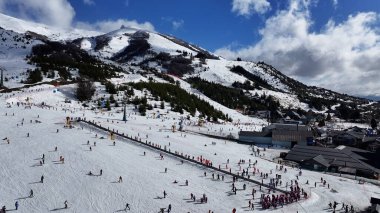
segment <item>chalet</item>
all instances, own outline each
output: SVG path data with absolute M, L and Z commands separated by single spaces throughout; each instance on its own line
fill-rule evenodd
M 287 124 L 275 123 L 263 128 L 262 132 L 242 131 L 239 132 L 239 140 L 246 143 L 260 144 L 269 145 L 276 145 L 284 147 L 291 147 L 297 144 L 302 145 L 306 145 L 313 142 L 313 134 L 310 128 L 306 126 L 297 124 Z
M 344 173 L 378 179 L 380 172 L 380 167 L 379 163 L 380 159 L 380 153 L 371 152 L 351 147 L 343 146 L 339 146 L 336 148 L 331 148 L 311 146 L 303 146 L 295 145 L 286 156 L 285 159 L 286 160 L 297 162 L 303 168 L 312 170 L 325 171 Z

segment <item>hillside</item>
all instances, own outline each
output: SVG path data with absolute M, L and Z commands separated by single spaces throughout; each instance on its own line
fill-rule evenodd
M 279 162 L 279 157 L 290 150 L 283 147 L 273 147 L 239 143 L 235 141 L 240 131 L 260 131 L 271 122 L 279 118 L 309 119 L 312 126 L 325 119 L 326 114 L 339 121 L 339 126 L 352 127 L 361 121 L 366 121 L 366 113 L 372 116 L 378 109 L 377 103 L 320 88 L 310 87 L 284 75 L 273 67 L 262 62 L 234 61 L 226 60 L 188 42 L 160 33 L 124 28 L 105 34 L 91 33 L 79 30 L 63 30 L 0 15 L 0 70 L 4 72 L 4 86 L 0 88 L 0 206 L 5 206 L 6 210 L 24 213 L 71 212 L 167 212 L 170 206 L 172 213 L 183 212 L 239 212 L 254 211 L 278 213 L 283 212 L 315 213 L 330 211 L 328 204 L 335 201 L 353 208 L 355 212 L 366 211 L 371 197 L 378 196 L 380 181 L 346 174 L 320 172 L 301 169 L 296 166 Z M 261 196 L 266 196 L 278 202 L 262 201 Z M 270 116 L 261 116 L 259 112 L 270 112 Z M 15 202 L 20 205 L 16 211 Z M 368 127 L 365 122 L 361 126 Z
M 103 81 L 123 74 L 152 75 L 164 80 L 164 76 L 168 74 L 186 81 L 197 78 L 224 86 L 231 94 L 238 93 L 246 97 L 248 101 L 243 101 L 236 99 L 228 104 L 224 102 L 224 106 L 253 116 L 258 110 L 267 110 L 265 106 L 268 98 L 279 103 L 268 109 L 272 112 L 272 121 L 285 116 L 292 111 L 296 111 L 300 116 L 304 116 L 310 111 L 317 114 L 329 112 L 337 116 L 348 120 L 365 122 L 374 114 L 379 114 L 378 103 L 316 87 L 310 87 L 285 75 L 270 65 L 263 62 L 231 61 L 219 57 L 201 48 L 169 35 L 123 27 L 110 33 L 102 34 L 74 29 L 66 30 L 51 28 L 47 26 L 28 22 L 7 16 L 1 15 L 0 20 L 2 43 L 1 58 L 2 66 L 5 71 L 6 82 L 5 86 L 9 88 L 19 87 L 27 83 L 48 82 L 53 80 L 66 81 L 73 81 L 80 76 L 86 76 L 98 81 Z M 223 104 L 223 101 L 208 96 L 213 101 Z M 343 111 L 350 108 L 352 113 L 348 114 Z M 128 83 L 128 81 L 118 80 L 119 84 Z M 31 71 L 43 71 L 41 75 Z M 217 87 L 215 92 L 224 92 Z M 258 104 L 246 104 L 250 101 Z M 211 91 L 200 91 L 205 94 Z

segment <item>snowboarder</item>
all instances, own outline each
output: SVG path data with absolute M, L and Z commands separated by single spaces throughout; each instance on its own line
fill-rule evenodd
M 17 200 L 15 203 L 15 209 L 18 210 L 19 204 Z
M 129 203 L 126 203 L 125 211 L 126 210 L 128 209 L 129 211 L 130 209 Z

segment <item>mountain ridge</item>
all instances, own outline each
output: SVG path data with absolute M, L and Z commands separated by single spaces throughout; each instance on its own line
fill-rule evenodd
M 0 26 L 5 33 L 14 32 L 14 36 L 31 38 L 38 43 L 48 45 L 57 42 L 62 44 L 63 50 L 50 48 L 50 51 L 64 55 L 68 53 L 65 49 L 71 49 L 68 45 L 73 45 L 80 49 L 72 51 L 73 56 L 79 54 L 80 50 L 87 52 L 88 56 L 77 57 L 71 57 L 70 65 L 65 62 L 61 67 L 53 66 L 58 61 L 50 62 L 45 60 L 42 64 L 35 60 L 30 62 L 36 52 L 32 50 L 36 45 L 29 46 L 30 54 L 21 54 L 19 58 L 25 57 L 27 64 L 9 69 L 24 70 L 24 76 L 27 70 L 36 69 L 53 69 L 49 73 L 58 71 L 59 78 L 61 69 L 70 72 L 79 71 L 79 75 L 86 73 L 91 75 L 89 70 L 84 72 L 79 58 L 93 57 L 100 62 L 96 67 L 105 67 L 118 72 L 148 74 L 160 73 L 174 75 L 184 80 L 196 77 L 212 83 L 216 83 L 232 89 L 240 90 L 253 101 L 258 101 L 257 95 L 264 97 L 268 95 L 279 101 L 280 107 L 284 110 L 300 110 L 306 112 L 311 110 L 317 113 L 324 113 L 334 110 L 342 104 L 347 104 L 352 110 L 360 110 L 363 116 L 370 111 L 374 102 L 363 98 L 343 94 L 319 87 L 309 86 L 285 75 L 280 71 L 265 62 L 233 61 L 224 59 L 211 53 L 204 49 L 175 37 L 156 32 L 125 27 L 105 34 L 78 30 L 66 30 L 50 28 L 45 25 L 29 26 L 33 23 L 0 14 Z M 3 58 L 7 59 L 6 46 L 2 50 Z M 11 20 L 15 29 L 8 24 L 3 25 L 7 20 Z M 73 74 L 68 76 L 78 76 L 78 72 Z M 258 111 L 254 107 L 248 111 Z M 50 64 L 50 68 L 46 68 L 46 63 Z M 96 68 L 89 63 L 88 67 Z M 104 75 L 108 78 L 114 75 Z M 8 63 L 4 59 L 2 63 Z M 17 73 L 14 78 L 18 79 Z M 47 80 L 44 74 L 43 79 Z M 12 29 L 4 29 L 8 27 Z

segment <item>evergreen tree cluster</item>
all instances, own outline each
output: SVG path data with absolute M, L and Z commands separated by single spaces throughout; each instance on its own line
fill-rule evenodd
M 105 87 L 106 91 L 110 94 L 116 94 L 117 92 L 117 90 L 115 86 L 112 82 L 108 81 L 105 82 Z
M 79 101 L 84 101 L 91 100 L 91 99 L 94 94 L 96 89 L 95 88 L 94 84 L 91 80 L 85 79 L 79 79 L 77 86 L 76 93 L 76 95 Z
M 137 83 L 131 83 L 130 85 L 137 90 L 141 90 L 146 89 L 155 97 L 160 97 L 161 100 L 170 103 L 173 111 L 181 113 L 185 110 L 194 116 L 197 110 L 202 114 L 200 116 L 205 118 L 209 120 L 217 121 L 217 119 L 228 120 L 232 121 L 232 119 L 225 115 L 220 111 L 211 106 L 208 102 L 200 99 L 196 96 L 188 93 L 184 90 L 176 85 L 164 83 L 144 82 Z M 162 108 L 164 107 L 163 102 L 160 107 Z M 138 104 L 142 103 L 135 103 Z
M 357 120 L 361 118 L 360 110 L 358 109 L 356 105 L 352 104 L 347 104 L 343 102 L 342 102 L 340 106 L 336 108 L 338 111 L 340 115 L 340 117 L 346 120 Z
M 41 70 L 39 69 L 38 69 L 33 70 L 35 71 L 29 70 L 28 69 L 29 75 L 26 82 L 24 83 L 28 83 L 31 84 L 36 83 L 42 81 L 43 77 L 42 76 Z
M 58 71 L 61 77 L 67 79 L 71 77 L 69 70 L 79 70 L 79 74 L 89 77 L 95 80 L 95 81 L 116 76 L 116 72 L 122 71 L 122 69 L 114 65 L 106 64 L 90 55 L 86 52 L 75 45 L 71 43 L 62 43 L 58 42 L 46 41 L 45 43 L 33 46 L 31 54 L 28 58 L 31 63 L 36 64 L 43 72 L 54 71 L 54 70 Z
M 200 91 L 208 97 L 213 100 L 229 108 L 234 109 L 240 108 L 241 109 L 246 108 L 246 110 L 254 112 L 258 110 L 270 110 L 272 113 L 279 109 L 280 103 L 271 96 L 265 96 L 263 95 L 259 101 L 253 99 L 249 97 L 244 94 L 243 90 L 239 89 L 226 87 L 219 84 L 214 83 L 206 81 L 197 77 L 193 78 L 190 78 L 186 80 L 193 85 L 192 86 Z
M 229 70 L 232 72 L 243 76 L 251 81 L 255 83 L 256 88 L 259 88 L 259 86 L 269 89 L 274 90 L 276 89 L 274 88 L 270 85 L 263 79 L 259 76 L 253 74 L 244 69 L 243 67 L 239 66 L 234 66 Z

